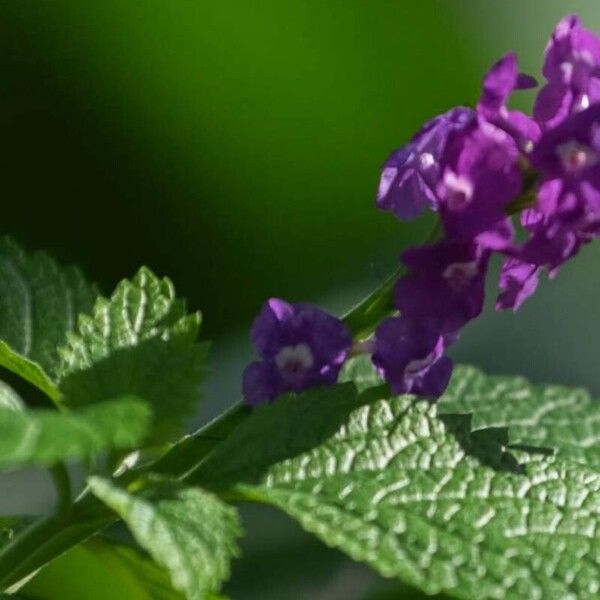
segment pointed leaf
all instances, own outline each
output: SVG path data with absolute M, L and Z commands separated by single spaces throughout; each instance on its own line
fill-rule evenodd
M 91 315 L 80 316 L 78 331 L 68 336 L 68 344 L 61 348 L 60 388 L 65 404 L 69 406 L 89 405 L 108 397 L 126 394 L 139 396 L 151 403 L 156 416 L 154 438 L 165 438 L 172 434 L 194 410 L 200 397 L 200 386 L 204 373 L 204 362 L 207 346 L 196 342 L 200 323 L 199 313 L 186 315 L 184 301 L 177 299 L 170 280 L 157 278 L 148 268 L 142 268 L 132 281 L 124 280 L 117 287 L 110 299 L 99 298 Z
M 219 591 L 222 581 L 229 577 L 229 560 L 237 554 L 236 538 L 239 534 L 240 528 L 236 510 L 223 503 L 213 495 L 196 488 L 188 488 L 161 490 L 151 490 L 134 494 L 118 487 L 107 479 L 93 477 L 88 481 L 92 492 L 119 515 L 127 524 L 136 540 L 153 558 L 160 565 L 170 571 L 172 586 L 185 593 L 189 600 L 204 600 Z
M 107 357 L 116 350 L 137 346 L 144 340 L 159 336 L 164 336 L 185 314 L 185 306 L 182 300 L 176 300 L 174 287 L 168 279 L 159 279 L 148 268 L 142 267 L 131 281 L 125 279 L 119 283 L 109 299 L 101 297 L 97 299 L 90 315 L 80 315 L 76 333 L 68 336 L 68 342 L 59 351 L 62 361 L 60 371 L 61 376 L 87 368 Z
M 25 378 L 56 400 L 58 395 L 54 381 L 58 361 L 57 346 L 64 341 L 66 333 L 74 329 L 78 313 L 90 311 L 97 294 L 97 288 L 88 282 L 77 268 L 71 267 L 62 267 L 44 253 L 26 253 L 14 242 L 8 238 L 0 238 L 0 365 Z

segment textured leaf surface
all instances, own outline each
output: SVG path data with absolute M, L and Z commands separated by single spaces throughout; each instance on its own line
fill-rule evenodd
M 66 405 L 82 405 L 95 403 L 105 398 L 131 393 L 150 402 L 156 415 L 157 437 L 166 437 L 192 413 L 200 397 L 200 386 L 204 372 L 204 361 L 207 349 L 205 344 L 196 343 L 200 322 L 199 314 L 186 315 L 184 302 L 176 298 L 170 280 L 157 278 L 146 268 L 142 268 L 132 281 L 124 280 L 117 287 L 110 299 L 99 298 L 91 316 L 81 315 L 77 332 L 69 335 L 68 344 L 61 349 L 60 388 Z
M 0 467 L 7 468 L 28 465 L 50 465 L 62 460 L 85 457 L 110 449 L 132 448 L 142 440 L 150 425 L 151 413 L 146 403 L 134 398 L 121 398 L 117 400 L 107 401 L 77 412 L 59 412 L 55 410 L 16 410 L 12 408 L 0 408 Z
M 160 565 L 170 572 L 173 587 L 181 591 L 191 600 L 206 600 L 219 590 L 222 581 L 229 577 L 229 560 L 237 553 L 236 539 L 239 534 L 239 524 L 236 511 L 211 494 L 195 488 L 170 489 L 164 493 L 156 490 L 145 493 L 132 494 L 99 477 L 92 477 L 89 483 L 94 494 L 118 514 L 127 524 L 136 540 L 153 558 Z
M 62 267 L 44 253 L 26 253 L 14 242 L 7 238 L 0 238 L 0 364 L 28 380 L 52 397 L 57 399 L 57 391 L 53 382 L 58 361 L 57 346 L 64 342 L 66 333 L 74 329 L 78 314 L 90 311 L 97 294 L 96 288 L 86 280 L 79 270 L 73 267 Z
M 593 399 L 585 389 L 555 385 L 534 385 L 524 378 L 509 376 L 489 376 L 472 366 L 457 366 L 446 392 L 438 402 L 438 413 L 443 414 L 458 414 L 471 415 L 471 430 L 476 431 L 489 428 L 508 428 L 508 443 L 515 445 L 523 445 L 553 450 L 560 456 L 596 468 L 600 467 L 600 401 Z M 362 357 L 348 362 L 341 375 L 341 381 L 354 381 L 360 390 L 383 383 L 374 370 L 369 359 Z
M 129 547 L 96 537 L 77 546 L 53 561 L 39 572 L 37 576 L 22 589 L 24 594 L 36 600 L 79 600 L 89 597 L 92 590 L 94 600 L 181 600 L 185 597 L 171 587 L 168 573 L 138 551 Z
M 469 418 L 459 415 L 439 416 L 435 405 L 406 396 L 389 398 L 383 385 L 358 393 L 351 383 L 331 388 L 283 398 L 274 405 L 258 409 L 210 457 L 194 476 L 194 482 L 214 486 L 281 508 L 328 544 L 342 549 L 354 559 L 367 562 L 385 576 L 396 577 L 429 593 L 445 592 L 464 599 L 496 598 L 561 599 L 597 598 L 600 588 L 600 539 L 597 534 L 600 515 L 600 475 L 580 465 L 541 454 L 507 454 L 502 452 L 503 431 L 493 430 L 471 433 Z
M 474 367 L 458 367 L 447 391 L 440 401 L 440 413 L 472 414 L 471 426 L 474 431 L 494 427 L 508 427 L 509 443 L 549 448 L 556 451 L 558 455 L 595 468 L 600 467 L 600 402 L 592 398 L 586 390 L 554 385 L 541 386 L 533 385 L 522 377 L 487 376 Z

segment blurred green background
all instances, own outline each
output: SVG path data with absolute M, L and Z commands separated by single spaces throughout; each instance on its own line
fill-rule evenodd
M 206 336 L 214 340 L 213 370 L 199 422 L 237 399 L 241 369 L 252 353 L 246 338 L 251 319 L 267 296 L 318 302 L 334 310 L 345 310 L 387 274 L 403 248 L 423 236 L 429 223 L 401 224 L 373 209 L 379 167 L 390 151 L 403 144 L 424 120 L 456 104 L 474 104 L 483 72 L 507 49 L 518 51 L 523 69 L 538 75 L 544 46 L 556 21 L 567 11 L 580 13 L 588 26 L 600 31 L 600 14 L 590 2 L 346 0 L 259 1 L 5 0 L 0 3 L 0 121 L 2 136 L 2 229 L 32 248 L 45 248 L 63 261 L 79 263 L 107 291 L 143 263 L 171 277 L 192 307 L 204 310 Z M 600 319 L 599 245 L 586 250 L 551 283 L 544 282 L 536 296 L 517 314 L 495 314 L 490 306 L 485 316 L 466 330 L 454 356 L 494 372 L 518 372 L 534 379 L 585 385 L 600 394 L 599 343 L 593 334 Z M 234 598 L 354 599 L 410 597 L 309 539 L 285 519 L 263 509 L 253 509 L 243 559 L 236 565 L 229 589 Z M 4 478 L 4 506 L 22 508 L 24 490 L 32 485 L 30 475 Z M 29 510 L 40 510 L 49 503 L 45 488 L 27 499 Z

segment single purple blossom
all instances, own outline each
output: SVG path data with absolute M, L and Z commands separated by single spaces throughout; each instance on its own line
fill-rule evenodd
M 439 199 L 439 211 L 447 239 L 465 242 L 473 241 L 490 249 L 501 250 L 509 246 L 513 236 L 512 226 L 505 213 L 506 206 L 519 195 L 521 188 L 521 175 L 518 165 L 519 151 L 513 138 L 503 130 L 488 122 L 477 119 L 464 129 L 449 136 L 441 161 L 444 170 L 437 187 Z
M 492 66 L 485 76 L 483 82 L 483 93 L 477 105 L 477 112 L 479 116 L 493 123 L 511 135 L 523 150 L 530 150 L 533 142 L 538 140 L 541 132 L 538 124 L 532 119 L 520 111 L 510 111 L 507 106 L 508 99 L 514 90 L 528 89 L 536 86 L 537 82 L 533 77 L 519 72 L 516 54 L 508 53 Z
M 543 73 L 548 82 L 539 93 L 534 108 L 534 118 L 547 129 L 555 127 L 571 114 L 585 109 L 600 100 L 600 38 L 590 31 L 582 27 L 580 19 L 576 16 L 568 16 L 561 20 L 557 25 L 546 48 Z
M 420 215 L 425 208 L 437 208 L 436 185 L 440 175 L 439 160 L 450 131 L 463 128 L 474 116 L 474 111 L 468 108 L 457 107 L 428 121 L 406 146 L 392 153 L 387 160 L 382 170 L 377 196 L 377 205 L 380 209 L 393 212 L 400 220 L 413 219 Z
M 496 310 L 505 310 L 509 309 L 516 311 L 528 297 L 534 293 L 538 284 L 540 268 L 536 265 L 522 261 L 516 258 L 509 257 L 505 261 L 502 267 L 500 275 L 500 292 L 496 304 Z
M 410 248 L 402 254 L 401 261 L 408 269 L 408 273 L 399 279 L 394 290 L 395 307 L 405 316 L 420 319 L 433 318 L 438 319 L 440 331 L 446 333 L 457 330 L 481 313 L 484 301 L 485 281 L 490 252 L 472 242 L 462 243 L 443 240 L 434 244 Z
M 340 369 L 348 354 L 352 341 L 351 336 L 343 322 L 317 307 L 306 304 L 291 304 L 279 299 L 273 298 L 266 302 L 253 324 L 250 337 L 261 359 L 248 365 L 243 374 L 243 393 L 248 404 L 255 405 L 271 401 L 280 394 L 289 391 L 300 391 L 310 386 L 335 383 Z
M 378 327 L 375 333 L 375 348 L 372 358 L 373 363 L 382 377 L 390 384 L 393 393 L 397 394 L 410 393 L 420 395 L 437 397 L 443 393 L 449 381 L 452 370 L 452 361 L 443 355 L 445 341 L 434 320 L 414 319 L 402 316 L 384 320 Z

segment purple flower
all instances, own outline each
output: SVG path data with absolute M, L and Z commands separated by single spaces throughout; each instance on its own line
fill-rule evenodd
M 378 327 L 375 333 L 375 349 L 372 360 L 379 373 L 391 386 L 394 394 L 410 393 L 438 397 L 445 389 L 452 373 L 452 361 L 442 355 L 444 350 L 444 337 L 433 320 L 414 319 L 403 316 L 384 320 Z
M 507 102 L 513 91 L 535 87 L 537 83 L 533 77 L 518 72 L 517 56 L 513 53 L 508 53 L 495 64 L 484 77 L 483 84 L 483 93 L 477 105 L 477 112 L 479 116 L 493 123 L 510 134 L 522 149 L 530 149 L 532 142 L 539 140 L 540 132 L 539 125 L 532 119 L 520 111 L 508 111 Z
M 496 305 L 496 310 L 504 310 L 511 309 L 515 312 L 526 299 L 534 293 L 537 288 L 540 268 L 537 266 L 520 260 L 516 258 L 509 257 L 505 261 L 502 267 L 500 277 L 500 286 L 501 292 L 498 297 Z
M 271 401 L 280 394 L 289 391 L 299 391 L 311 386 L 335 383 L 340 369 L 346 358 L 352 342 L 350 333 L 341 321 L 315 306 L 304 304 L 290 304 L 280 299 L 272 298 L 265 303 L 262 310 L 255 320 L 251 332 L 251 339 L 262 360 L 251 363 L 243 373 L 243 393 L 248 404 L 255 405 Z
M 401 259 L 403 263 L 409 270 L 408 274 L 399 279 L 394 290 L 395 305 L 404 317 L 421 319 L 434 318 L 439 322 L 438 329 L 445 333 L 455 331 L 480 314 L 483 306 L 485 281 L 490 252 L 471 242 L 461 243 L 444 240 L 434 244 L 411 248 L 403 253 Z
M 449 136 L 441 161 L 444 170 L 437 187 L 439 199 L 439 211 L 447 238 L 463 242 L 474 241 L 490 249 L 504 249 L 511 243 L 513 233 L 512 226 L 505 214 L 506 206 L 517 197 L 521 189 L 521 175 L 518 166 L 519 151 L 513 139 L 508 133 L 486 121 L 479 120 L 473 122 L 466 128 Z
M 377 197 L 377 205 L 380 209 L 393 212 L 399 219 L 412 219 L 420 215 L 425 208 L 437 208 L 436 185 L 440 175 L 439 160 L 448 136 L 451 131 L 462 128 L 473 119 L 474 111 L 463 107 L 457 107 L 430 120 L 412 139 L 408 145 L 392 153 L 384 165 L 381 175 Z
M 534 118 L 546 128 L 552 128 L 559 124 L 571 113 L 583 110 L 600 100 L 600 39 L 592 32 L 583 28 L 580 19 L 574 15 L 564 18 L 558 23 L 546 48 L 543 73 L 548 81 L 537 97 L 534 109 Z
M 555 269 L 566 260 L 576 254 L 582 246 L 598 235 L 600 228 L 600 103 L 573 115 L 554 128 L 544 133 L 531 156 L 531 161 L 542 177 L 536 206 L 523 214 L 523 224 L 530 233 L 530 238 L 518 251 L 518 256 L 526 262 Z

